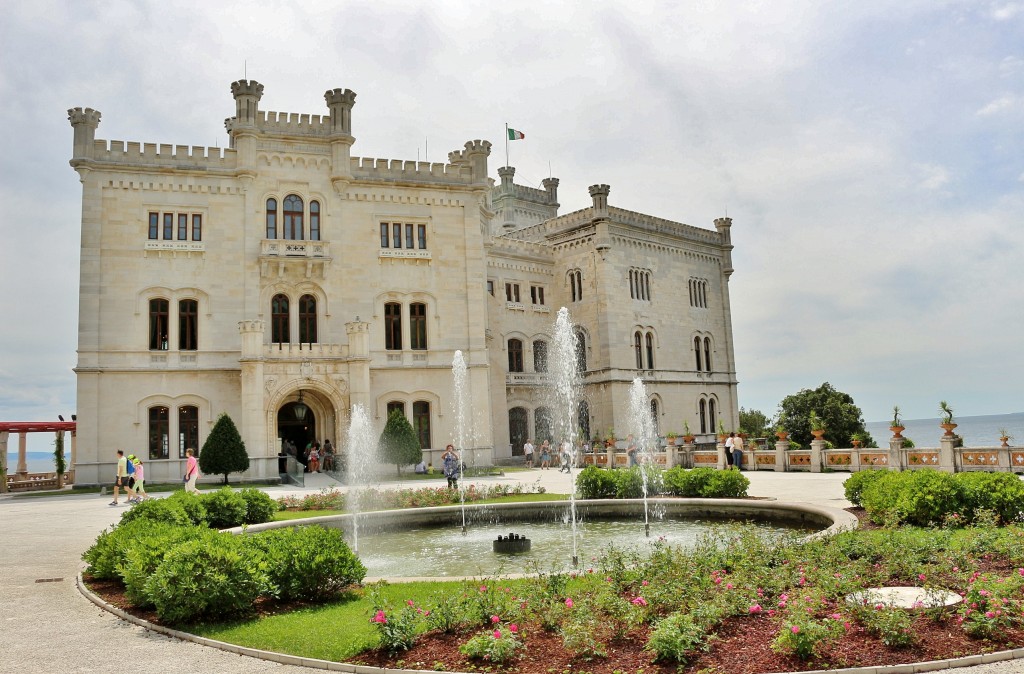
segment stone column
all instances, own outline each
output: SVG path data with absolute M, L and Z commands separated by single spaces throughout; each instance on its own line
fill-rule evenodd
M 775 472 L 783 472 L 787 469 L 786 462 L 786 453 L 790 445 L 789 440 L 780 440 L 775 443 Z
M 370 390 L 369 323 L 361 321 L 357 320 L 345 324 L 349 345 L 349 358 L 350 405 L 362 404 L 371 418 L 375 412 L 371 407 Z
M 717 470 L 725 470 L 728 466 L 728 464 L 725 452 L 727 451 L 723 442 L 718 442 L 716 445 L 717 455 L 718 453 L 717 462 Z
M 0 431 L 0 465 L 3 469 L 2 473 L 6 476 L 0 481 L 0 493 L 6 493 L 7 489 L 7 483 L 6 479 L 7 469 L 7 452 L 9 433 L 8 431 Z
M 825 441 L 820 439 L 814 439 L 810 444 L 811 454 L 810 458 L 811 464 L 810 471 L 816 473 L 820 473 L 822 468 L 822 453 L 825 448 Z
M 956 472 L 957 468 L 956 454 L 958 450 L 955 447 L 957 437 L 940 437 L 939 460 L 938 470 L 944 472 Z
M 23 431 L 19 433 L 19 442 L 17 472 L 18 478 L 23 480 L 27 478 L 27 433 Z
M 240 392 L 241 414 L 238 431 L 252 457 L 263 457 L 264 461 L 252 462 L 249 474 L 258 477 L 273 477 L 276 473 L 276 462 L 271 470 L 267 468 L 268 464 L 266 457 L 275 457 L 278 451 L 276 443 L 268 442 L 266 424 L 263 347 L 264 322 L 259 320 L 243 320 L 238 323 L 241 345 L 240 370 Z
M 70 455 L 70 460 L 68 464 L 68 471 L 71 484 L 75 482 L 75 468 L 77 461 L 77 429 L 70 432 L 70 440 L 71 444 Z
M 666 463 L 665 465 L 666 469 L 670 469 L 676 465 L 676 449 L 677 449 L 675 445 L 666 445 L 664 449 L 666 454 Z
M 64 485 L 64 477 L 65 471 L 56 472 L 57 486 L 58 489 L 62 489 Z M 63 448 L 64 432 L 63 430 L 59 430 L 55 433 L 58 445 Z M 65 464 L 66 462 L 66 453 L 65 455 Z M 55 464 L 55 470 L 57 468 Z
M 890 447 L 888 455 L 888 469 L 891 470 L 898 471 L 903 469 L 903 451 L 902 453 L 903 438 L 890 438 Z
M 606 454 L 608 468 L 616 468 L 616 449 L 614 441 L 611 445 L 607 445 L 605 450 Z
M 693 459 L 693 453 L 695 449 L 695 443 L 684 443 L 682 446 L 682 455 L 681 464 L 686 468 L 694 468 Z

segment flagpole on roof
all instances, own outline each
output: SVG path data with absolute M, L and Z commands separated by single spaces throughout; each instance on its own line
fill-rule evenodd
M 509 166 L 509 153 L 508 148 L 509 138 L 508 125 L 506 122 L 505 127 L 505 140 L 506 158 L 505 167 Z

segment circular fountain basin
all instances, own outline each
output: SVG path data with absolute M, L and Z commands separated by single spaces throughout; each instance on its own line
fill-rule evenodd
M 372 578 L 448 578 L 470 576 L 520 574 L 569 569 L 573 553 L 573 536 L 567 501 L 466 505 L 466 531 L 462 531 L 462 511 L 456 506 L 380 511 L 359 514 L 358 553 Z M 715 499 L 650 499 L 650 537 L 645 537 L 643 500 L 578 500 L 577 507 L 578 554 L 582 567 L 610 547 L 648 549 L 657 542 L 688 547 L 713 526 L 729 522 L 749 523 L 771 537 L 792 533 L 815 536 L 856 527 L 856 518 L 845 511 L 803 504 L 792 504 L 763 500 Z M 353 515 L 337 515 L 249 526 L 246 532 L 314 524 L 341 528 L 353 543 Z M 498 535 L 508 534 L 511 528 L 532 540 L 531 550 L 512 556 L 495 553 L 491 545 Z

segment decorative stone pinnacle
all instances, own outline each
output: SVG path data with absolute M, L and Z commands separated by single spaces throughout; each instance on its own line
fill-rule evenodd
M 589 192 L 592 197 L 601 196 L 607 197 L 610 192 L 610 186 L 606 184 L 597 184 L 589 187 Z
M 234 81 L 231 85 L 232 96 L 236 98 L 240 96 L 247 95 L 254 96 L 257 100 L 261 99 L 264 88 L 263 85 L 254 80 L 243 80 Z
M 86 124 L 95 127 L 99 124 L 101 117 L 100 112 L 91 108 L 86 108 L 76 107 L 68 110 L 68 118 L 72 126 L 76 126 L 80 124 Z
M 490 155 L 491 144 L 489 141 L 476 139 L 478 140 L 467 141 L 464 146 L 467 153 L 470 154 L 482 153 L 486 155 Z
M 356 94 L 349 89 L 336 88 L 325 92 L 324 97 L 329 108 L 335 105 L 346 105 L 350 107 L 354 105 Z

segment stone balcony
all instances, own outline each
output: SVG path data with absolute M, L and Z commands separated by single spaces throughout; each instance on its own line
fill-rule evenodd
M 348 357 L 349 353 L 348 345 L 338 344 L 322 344 L 318 343 L 288 344 L 271 343 L 263 346 L 263 357 L 268 360 L 296 360 L 329 359 L 344 359 Z
M 548 373 L 540 373 L 534 372 L 530 373 L 512 372 L 506 373 L 506 386 L 544 386 L 548 385 L 550 381 L 550 377 Z
M 261 243 L 260 259 L 261 273 L 263 277 L 284 276 L 286 272 L 296 272 L 307 278 L 325 278 L 327 268 L 332 260 L 329 250 L 330 242 L 275 239 L 264 239 Z

